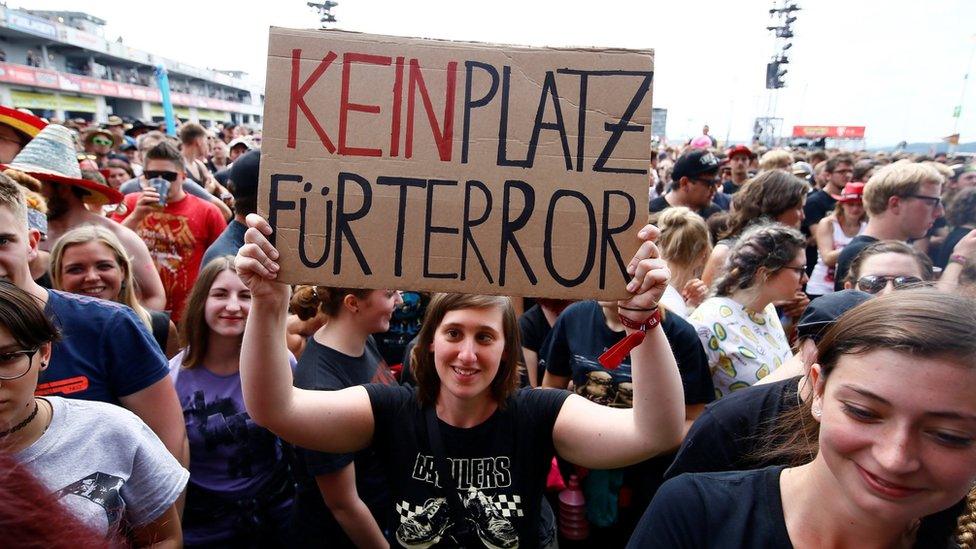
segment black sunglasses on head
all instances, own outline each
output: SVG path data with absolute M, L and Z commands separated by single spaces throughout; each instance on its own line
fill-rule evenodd
M 144 171 L 145 179 L 161 178 L 166 180 L 170 182 L 175 182 L 178 176 L 178 173 L 173 171 Z
M 917 277 L 913 276 L 896 276 L 874 275 L 867 275 L 858 279 L 857 284 L 858 289 L 867 293 L 875 294 L 883 290 L 887 285 L 890 280 L 895 290 L 908 288 L 928 286 L 928 283 Z

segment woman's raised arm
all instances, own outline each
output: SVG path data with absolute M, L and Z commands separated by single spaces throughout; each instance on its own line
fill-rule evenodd
M 639 462 L 661 453 L 677 448 L 681 442 L 685 417 L 683 389 L 677 365 L 663 330 L 659 325 L 647 331 L 644 341 L 631 351 L 633 394 L 633 409 L 623 409 L 601 406 L 575 394 L 565 401 L 555 422 L 553 440 L 557 453 L 566 460 L 585 467 L 600 469 L 616 468 Z M 620 316 L 641 324 L 650 317 L 666 287 L 670 274 L 654 243 L 659 233 L 654 226 L 645 226 L 638 235 L 645 241 L 629 265 L 628 272 L 635 277 L 628 288 L 632 295 L 631 299 L 618 302 Z
M 238 275 L 251 291 L 252 300 L 241 351 L 241 378 L 246 408 L 252 419 L 288 442 L 310 449 L 335 453 L 349 453 L 366 447 L 373 438 L 374 422 L 370 400 L 364 388 L 359 386 L 337 391 L 311 391 L 294 388 L 287 348 L 286 325 L 290 287 L 276 281 L 278 270 L 278 253 L 266 237 L 273 231 L 267 221 L 255 214 L 247 215 L 245 243 L 238 253 L 236 264 Z

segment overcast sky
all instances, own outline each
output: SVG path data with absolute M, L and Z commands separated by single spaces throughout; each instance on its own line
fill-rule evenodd
M 774 51 L 773 37 L 766 31 L 772 0 L 626 1 L 529 0 L 476 2 L 461 0 L 340 0 L 335 12 L 341 29 L 397 35 L 548 46 L 615 46 L 655 50 L 654 106 L 669 109 L 668 136 L 673 141 L 697 134 L 706 122 L 719 139 L 749 140 L 754 117 L 769 115 L 771 102 L 787 131 L 793 124 L 867 126 L 867 146 L 887 146 L 902 141 L 934 141 L 953 132 L 952 107 L 964 105 L 958 127 L 964 141 L 976 141 L 976 83 L 972 82 L 963 96 L 964 73 L 976 69 L 972 55 L 976 46 L 976 0 L 869 0 L 794 0 L 803 8 L 797 14 L 786 89 L 780 90 L 772 102 L 764 86 L 765 65 Z M 106 38 L 121 36 L 128 45 L 200 66 L 245 70 L 263 82 L 266 60 L 268 27 L 318 28 L 318 17 L 303 0 L 239 1 L 168 0 L 164 2 L 101 0 L 85 9 L 107 21 Z M 78 9 L 76 2 L 65 0 L 32 0 L 26 5 L 34 9 Z

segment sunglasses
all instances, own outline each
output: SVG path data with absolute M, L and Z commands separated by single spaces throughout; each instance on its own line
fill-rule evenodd
M 161 178 L 166 180 L 170 182 L 175 182 L 178 176 L 178 173 L 173 171 L 144 171 L 145 179 Z
M 908 288 L 928 286 L 929 284 L 918 277 L 912 276 L 896 276 L 874 275 L 867 275 L 858 279 L 857 284 L 858 289 L 867 293 L 876 294 L 884 289 L 887 285 L 889 281 L 893 284 L 893 289 L 898 290 Z
M 110 139 L 98 136 L 94 136 L 91 140 L 93 144 L 103 146 L 112 146 L 114 142 Z

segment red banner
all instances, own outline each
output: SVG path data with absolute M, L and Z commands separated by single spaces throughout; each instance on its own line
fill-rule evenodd
M 804 138 L 821 138 L 825 137 L 829 138 L 864 139 L 865 130 L 865 126 L 794 126 L 792 136 Z
M 63 91 L 157 102 L 161 101 L 159 90 L 154 88 L 88 77 L 45 69 L 7 63 L 0 63 L 0 82 L 4 82 L 29 86 L 54 89 Z M 227 111 L 244 112 L 243 104 L 175 92 L 171 94 L 173 104 Z

